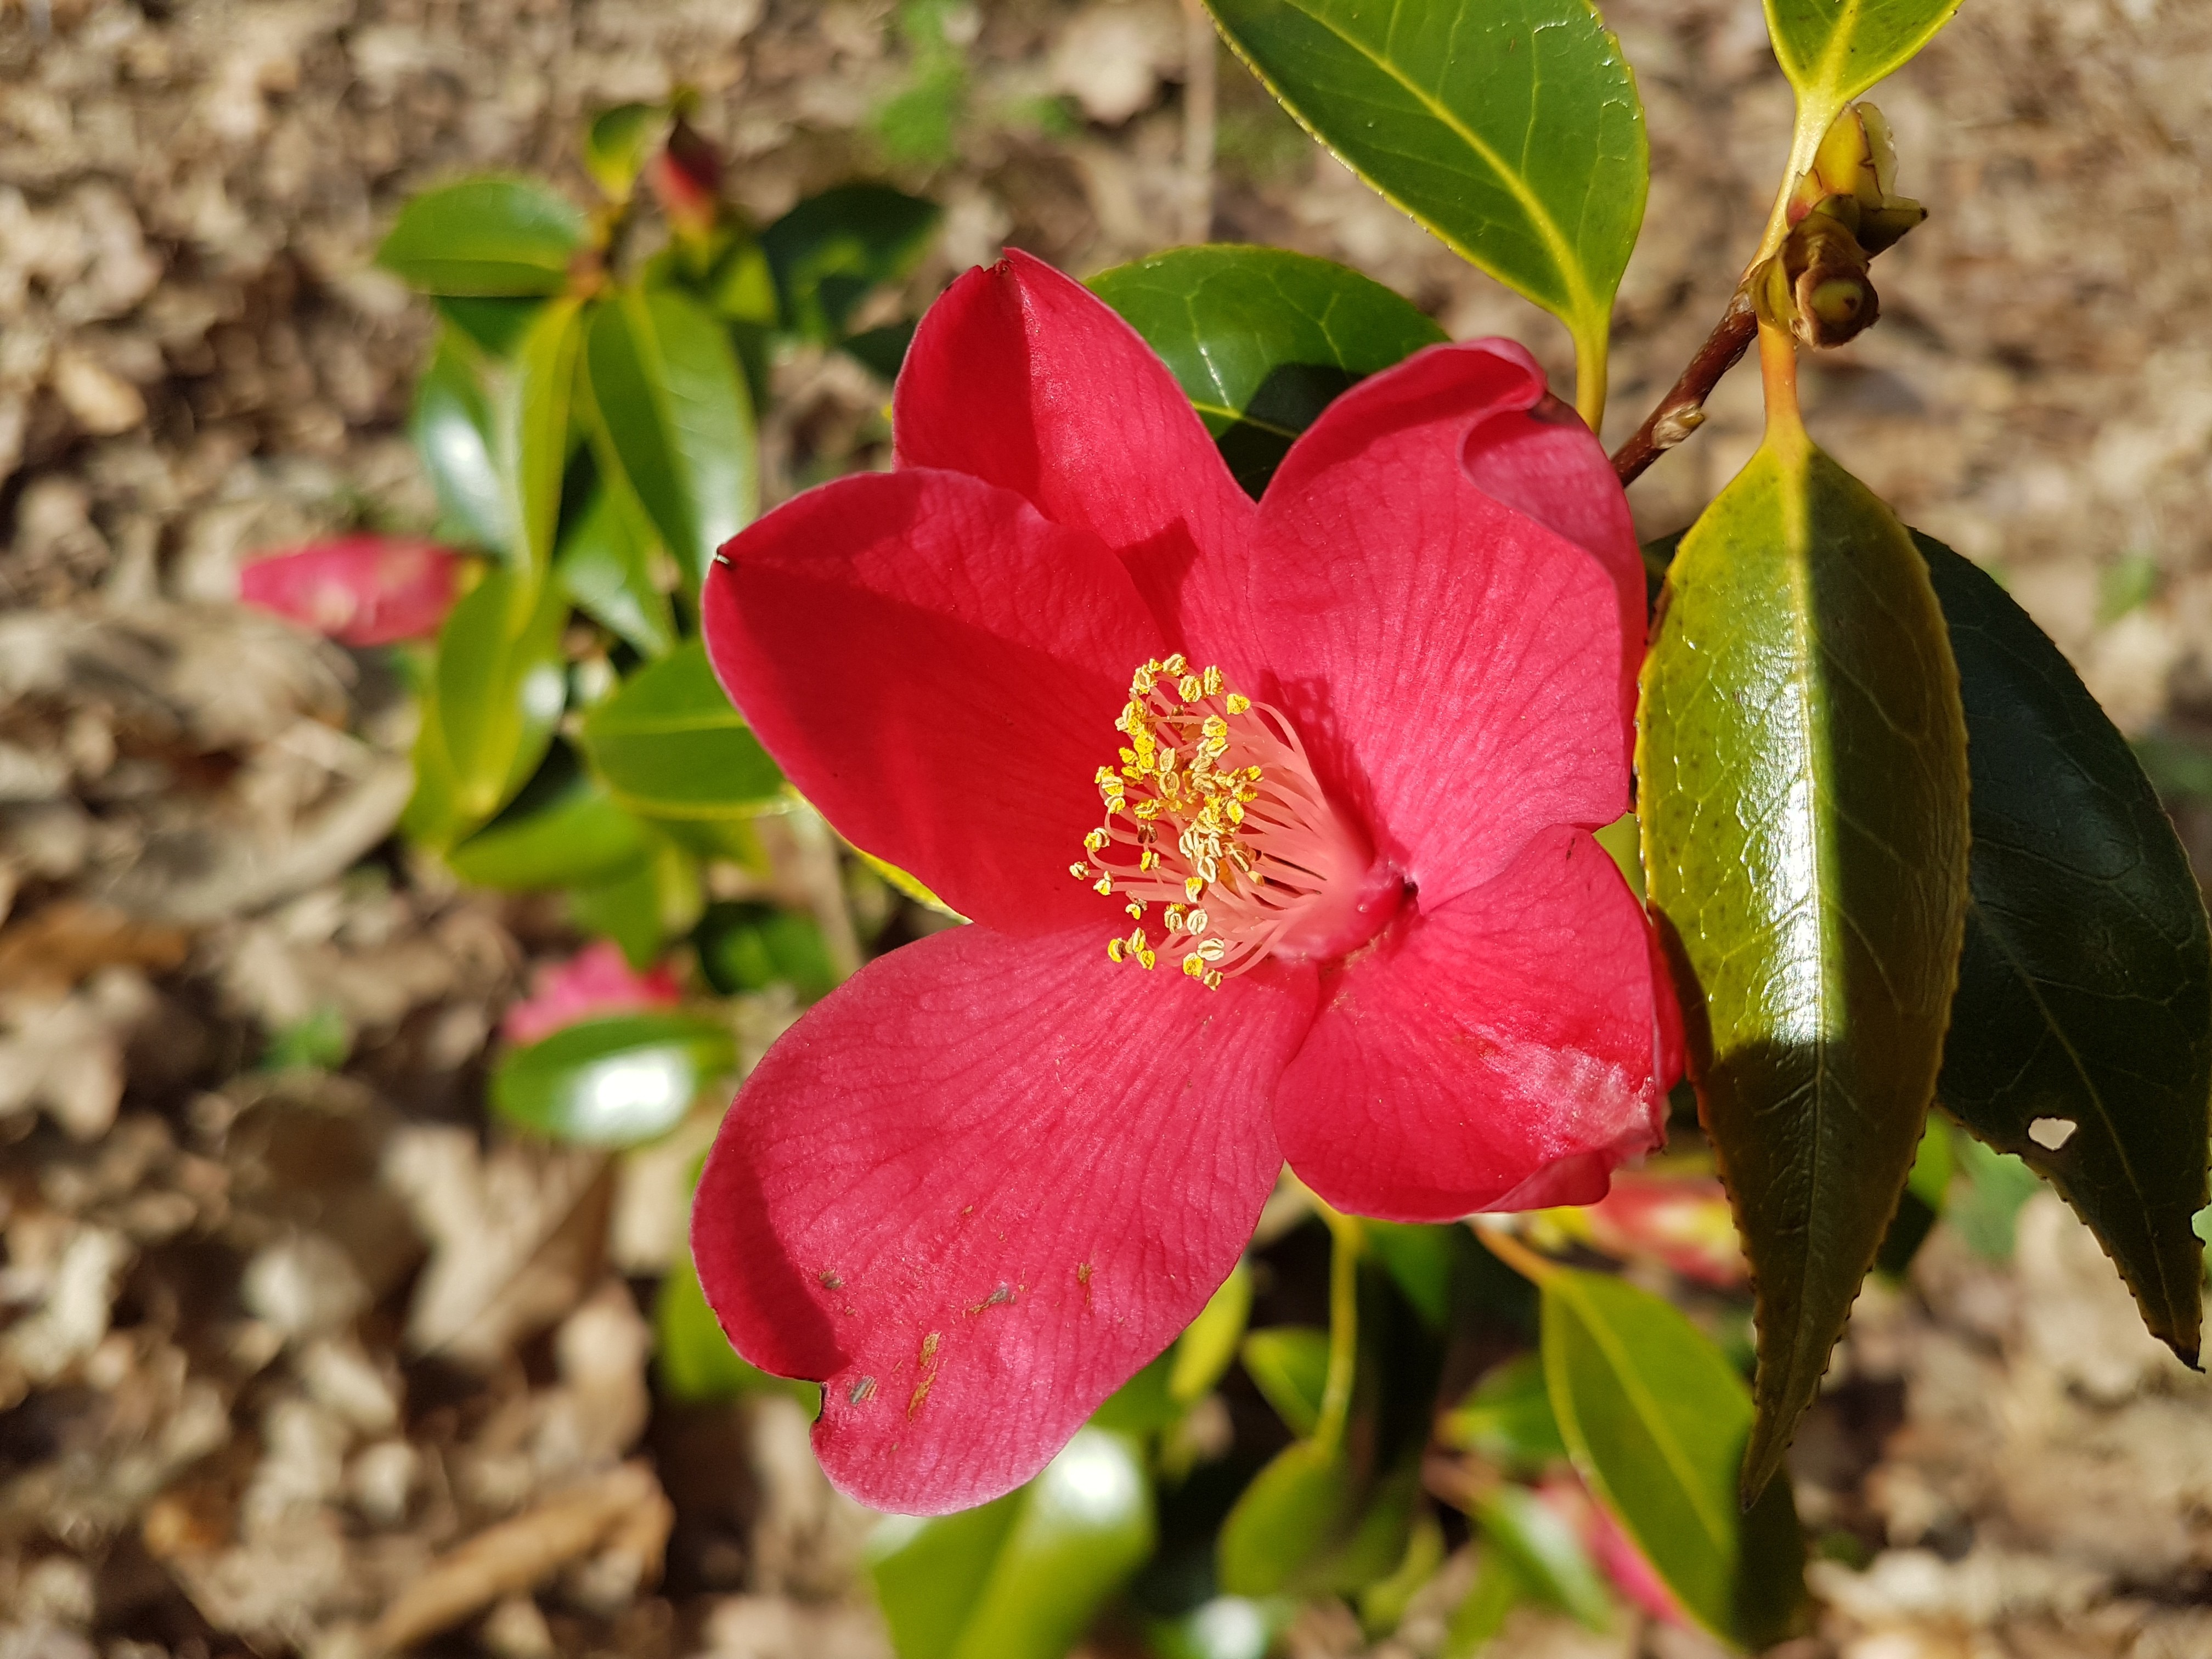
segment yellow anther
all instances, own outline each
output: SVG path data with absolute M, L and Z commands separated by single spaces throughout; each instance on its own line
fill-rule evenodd
M 1203 894 L 1206 884 L 1205 881 L 1194 876 L 1186 879 L 1184 885 L 1187 896 L 1191 902 L 1195 903 Z
M 1184 674 L 1188 667 L 1188 661 L 1183 653 L 1176 653 L 1159 661 L 1156 665 L 1160 672 L 1178 678 Z
M 1069 868 L 1071 874 L 1079 879 L 1087 881 L 1091 879 L 1090 867 L 1085 862 L 1078 861 L 1070 865 Z
M 1139 871 L 1147 872 L 1158 866 L 1160 861 L 1159 855 L 1154 848 L 1146 848 L 1140 854 Z
M 1103 896 L 1109 896 L 1112 891 L 1112 881 L 1110 874 L 1101 876 L 1093 886 L 1093 890 Z
M 1145 910 L 1144 905 L 1139 902 L 1132 900 L 1126 908 L 1126 913 L 1134 920 L 1141 920 Z
M 1125 960 L 1126 944 L 1122 939 L 1117 936 L 1109 940 L 1107 948 L 1109 959 L 1118 964 Z
M 1104 829 L 1094 829 L 1085 836 L 1084 844 L 1086 850 L 1094 853 L 1103 848 L 1109 838 Z
M 1219 696 L 1224 688 L 1224 678 L 1219 666 L 1210 665 L 1205 668 L 1202 674 L 1203 690 L 1206 696 Z
M 1136 958 L 1141 967 L 1149 971 L 1155 968 L 1157 958 L 1156 953 L 1149 948 L 1139 952 Z
M 1185 674 L 1178 681 L 1176 688 L 1178 695 L 1185 702 L 1196 702 L 1203 694 L 1203 686 L 1200 679 L 1198 676 Z
M 1206 971 L 1202 981 L 1209 990 L 1219 990 L 1224 980 L 1224 974 L 1218 969 Z
M 1232 715 L 1243 714 L 1249 711 L 1252 706 L 1251 699 L 1243 694 L 1231 693 L 1225 700 L 1225 707 L 1228 713 Z
M 1206 965 L 1194 951 L 1185 956 L 1182 960 L 1182 969 L 1187 975 L 1197 979 L 1202 979 L 1206 971 Z
M 1187 930 L 1194 935 L 1202 934 L 1206 929 L 1209 921 L 1207 912 L 1201 908 L 1189 911 L 1187 920 Z
M 1218 714 L 1206 716 L 1202 723 L 1201 729 L 1204 737 L 1212 741 L 1221 743 L 1225 750 L 1229 729 L 1225 719 Z

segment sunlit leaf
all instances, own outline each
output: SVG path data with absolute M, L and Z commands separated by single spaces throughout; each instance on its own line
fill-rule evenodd
M 1960 0 L 1765 0 L 1769 31 L 1778 61 L 1806 103 L 1832 112 L 1913 58 L 1955 13 Z
M 614 1013 L 579 1022 L 502 1055 L 490 1082 L 493 1107 L 511 1121 L 561 1141 L 624 1147 L 655 1139 L 676 1126 L 707 1085 L 732 1073 L 737 1058 L 730 1030 L 717 1023 L 678 1012 Z
M 784 326 L 793 332 L 824 344 L 842 339 L 860 302 L 877 288 L 904 279 L 927 250 L 942 216 L 935 204 L 885 185 L 862 183 L 838 186 L 802 201 L 762 233 L 760 240 L 782 301 Z
M 1303 1327 L 1280 1327 L 1252 1332 L 1243 1341 L 1241 1354 L 1244 1367 L 1268 1403 L 1296 1436 L 1311 1435 L 1319 1419 L 1328 1362 L 1328 1334 L 1323 1329 Z
M 647 852 L 648 833 L 641 821 L 616 804 L 563 744 L 556 744 L 538 774 L 499 817 L 449 851 L 446 861 L 464 879 L 480 885 L 518 891 L 585 884 L 608 878 L 638 862 Z
M 2207 1146 L 2212 1137 L 2212 943 L 2201 892 L 2179 838 L 2130 749 L 2056 647 L 1994 580 L 1941 544 L 1917 536 L 1945 613 L 1961 678 L 1972 779 L 1972 897 L 1937 1097 L 1974 1133 L 2048 1178 L 2094 1231 L 2126 1279 L 2150 1329 L 2193 1364 L 2199 1345 L 2203 1252 L 2191 1220 L 2208 1202 Z
M 665 655 L 677 643 L 676 627 L 669 597 L 654 580 L 654 557 L 659 545 L 657 532 L 622 480 L 604 480 L 561 538 L 555 562 L 555 577 L 576 606 L 650 659 Z
M 1486 1545 L 1503 1553 L 1512 1564 L 1515 1576 L 1528 1593 L 1561 1609 L 1592 1630 L 1602 1630 L 1611 1623 L 1612 1599 L 1604 1580 L 1571 1522 L 1523 1486 L 1501 1482 L 1478 1501 L 1472 1513 Z
M 586 127 L 582 150 L 584 165 L 606 197 L 618 201 L 628 198 L 645 162 L 666 127 L 669 117 L 665 106 L 631 102 L 610 108 L 595 116 Z
M 1747 1515 L 1738 1504 L 1739 1471 L 1754 1416 L 1750 1393 L 1719 1350 L 1670 1304 L 1616 1278 L 1557 1267 L 1540 1279 L 1544 1370 L 1559 1428 L 1583 1480 L 1608 1509 L 1685 1608 L 1715 1636 L 1756 1650 L 1789 1635 L 1803 1606 L 1803 1546 L 1787 1476 L 1772 1481 Z
M 1276 248 L 1218 245 L 1172 250 L 1102 272 L 1088 284 L 1163 357 L 1196 408 L 1242 485 L 1256 497 L 1293 441 L 1338 394 L 1358 380 L 1448 337 L 1439 326 L 1397 294 L 1358 272 L 1325 260 Z
M 582 736 L 593 763 L 619 800 L 644 817 L 666 818 L 706 818 L 736 815 L 775 803 L 781 794 L 782 776 L 728 699 L 714 673 L 702 644 L 695 639 L 641 670 L 585 716 Z
M 1237 1357 L 1253 1302 L 1253 1275 L 1249 1265 L 1240 1262 L 1176 1343 L 1166 1385 L 1170 1397 L 1184 1407 L 1194 1404 L 1212 1390 Z
M 457 343 L 450 331 L 442 337 L 416 388 L 409 430 L 453 533 L 479 545 L 505 552 L 514 538 L 513 505 L 494 458 L 494 419 L 490 404 L 471 359 L 471 349 Z
M 1770 440 L 1686 536 L 1670 567 L 1644 677 L 1638 755 L 1644 867 L 1684 999 L 1702 1114 L 1744 1237 L 1759 1300 L 1758 1425 L 1747 1454 L 1745 1492 L 1755 1496 L 1778 1466 L 1898 1203 L 1919 1143 L 1942 1052 L 1967 893 L 1966 736 L 1948 636 L 1922 560 L 1894 515 L 1826 455 L 1786 428 Z
M 509 550 L 515 566 L 528 574 L 532 596 L 544 580 L 553 562 L 564 477 L 574 436 L 572 416 L 580 352 L 588 314 L 574 300 L 561 299 L 544 307 L 517 346 L 495 404 L 495 453 L 510 495 L 514 538 Z
M 526 585 L 524 575 L 510 568 L 491 570 L 454 608 L 439 635 L 434 695 L 430 710 L 438 720 L 445 765 L 450 769 L 455 816 L 471 824 L 484 822 L 507 803 L 537 769 L 565 704 L 566 682 L 559 635 L 568 611 L 565 600 L 549 589 L 517 617 Z
M 1290 110 L 1364 178 L 1474 263 L 1567 322 L 1584 356 L 1601 363 L 1613 296 L 1641 225 L 1649 176 L 1648 144 L 1632 73 L 1589 0 L 1445 0 L 1418 6 L 1379 6 L 1364 0 L 1209 0 L 1229 41 Z
M 532 179 L 483 176 L 422 192 L 409 201 L 376 254 L 378 263 L 423 292 L 449 295 L 533 295 L 556 294 L 566 287 L 572 259 L 586 243 L 584 214 L 561 194 Z

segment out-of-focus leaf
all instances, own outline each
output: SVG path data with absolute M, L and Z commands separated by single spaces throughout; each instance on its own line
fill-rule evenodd
M 1570 1522 L 1524 1486 L 1502 1482 L 1478 1500 L 1473 1513 L 1486 1546 L 1506 1555 L 1525 1591 L 1563 1610 L 1592 1630 L 1603 1630 L 1611 1624 L 1612 1600 L 1602 1577 Z
M 2020 1158 L 1998 1151 L 1978 1139 L 1962 1138 L 1955 1146 L 1960 1178 L 1945 1212 L 1970 1249 L 1989 1261 L 2008 1261 L 2014 1253 L 2019 1212 L 2042 1188 L 2034 1173 Z
M 1231 43 L 1282 103 L 1365 179 L 1476 264 L 1567 322 L 1581 352 L 1601 363 L 1613 300 L 1642 221 L 1650 169 L 1643 114 L 1630 67 L 1589 0 L 1445 0 L 1416 8 L 1374 6 L 1359 0 L 1209 0 Z
M 1437 1426 L 1438 1437 L 1445 1445 L 1476 1452 L 1510 1473 L 1534 1475 L 1552 1463 L 1567 1461 L 1567 1449 L 1551 1405 L 1540 1356 L 1531 1352 L 1499 1364 L 1485 1374 L 1459 1407 L 1443 1415 Z
M 1249 1315 L 1254 1291 L 1250 1267 L 1241 1261 L 1175 1345 L 1167 1387 L 1171 1398 L 1185 1407 L 1195 1403 L 1213 1389 L 1237 1356 Z
M 700 641 L 693 640 L 641 670 L 586 716 L 582 735 L 593 763 L 621 802 L 644 817 L 665 818 L 705 818 L 739 815 L 775 803 L 781 789 L 781 775 L 722 691 Z
M 1897 1213 L 1891 1224 L 1876 1259 L 1877 1269 L 1893 1277 L 1902 1276 L 1943 1210 L 1954 1168 L 1949 1127 L 1942 1115 L 1931 1113 Z
M 887 1522 L 870 1554 L 878 1596 L 902 1659 L 1063 1659 L 1109 1599 L 1151 1553 L 1155 1531 L 1149 1483 L 1135 1453 L 1121 1437 L 1101 1429 L 1085 1428 L 1030 1484 L 982 1509 L 927 1522 Z
M 2207 1146 L 2212 1136 L 2212 933 L 2189 859 L 2141 766 L 2059 651 L 1997 583 L 1943 544 L 1917 535 L 1960 664 L 1972 779 L 1971 903 L 1937 1093 L 1941 1103 L 1973 1133 L 2049 1180 L 2096 1234 L 2127 1281 L 2148 1328 L 2191 1364 L 2198 1355 L 2203 1255 L 2191 1220 L 2208 1203 Z
M 502 362 L 508 359 L 549 301 L 543 296 L 520 297 L 440 295 L 434 300 L 434 307 L 443 319 L 490 360 Z
M 612 200 L 626 199 L 669 119 L 667 108 L 660 105 L 633 103 L 617 106 L 601 112 L 587 125 L 582 148 L 584 165 L 605 194 Z
M 712 1021 L 676 1012 L 631 1012 L 585 1019 L 502 1056 L 491 1079 L 490 1098 L 496 1109 L 510 1121 L 565 1142 L 614 1146 L 635 1146 L 657 1138 L 678 1122 L 706 1085 L 735 1069 L 735 1048 L 729 1029 Z
M 1199 412 L 1242 486 L 1257 497 L 1292 441 L 1334 398 L 1357 381 L 1448 337 L 1437 325 L 1392 290 L 1342 265 L 1278 248 L 1217 245 L 1176 249 L 1102 272 L 1088 284 L 1162 356 Z
M 795 334 L 825 344 L 842 340 L 854 311 L 870 291 L 908 276 L 927 251 L 942 216 L 935 204 L 881 185 L 851 183 L 802 201 L 762 233 L 761 240 L 782 301 L 784 327 Z
M 1222 1589 L 1235 1595 L 1260 1596 L 1304 1590 L 1303 1570 L 1342 1537 L 1355 1516 L 1358 1494 L 1353 1474 L 1344 1449 L 1300 1438 L 1282 1451 L 1261 1470 L 1241 1496 L 1221 1527 L 1217 1547 L 1217 1573 Z
M 1524 1599 L 1527 1594 L 1506 1553 L 1492 1546 L 1480 1551 L 1475 1580 L 1449 1620 L 1438 1659 L 1475 1659 L 1500 1632 L 1514 1607 Z
M 1738 1504 L 1739 1472 L 1754 1413 L 1749 1392 L 1723 1355 L 1671 1304 L 1617 1278 L 1556 1267 L 1541 1277 L 1543 1361 L 1555 1417 L 1578 1472 L 1691 1615 L 1720 1638 L 1757 1650 L 1789 1635 L 1803 1606 L 1803 1545 L 1786 1475 L 1771 1482 L 1748 1515 Z
M 1779 1464 L 1897 1205 L 1918 1145 L 1942 1053 L 1967 894 L 1966 738 L 1948 635 L 1923 561 L 1893 514 L 1789 423 L 1771 419 L 1768 441 L 1684 538 L 1672 562 L 1646 666 L 1638 752 L 1644 865 L 1685 1006 L 1702 1112 L 1746 1242 L 1759 1304 L 1758 1423 L 1747 1452 L 1745 1493 L 1754 1497 Z
M 512 503 L 494 459 L 493 416 L 489 403 L 470 359 L 469 349 L 458 343 L 450 329 L 441 335 L 429 365 L 417 386 L 409 432 L 435 489 L 445 520 L 456 534 L 477 544 L 504 552 L 513 544 Z
M 673 1399 L 691 1402 L 722 1402 L 761 1394 L 785 1394 L 813 1410 L 818 1410 L 819 1384 L 775 1377 L 750 1364 L 732 1348 L 705 1298 L 688 1251 L 680 1251 L 656 1295 L 653 1312 L 655 1366 L 661 1389 Z
M 690 590 L 696 593 L 715 550 L 753 518 L 758 505 L 758 459 L 751 402 L 728 337 L 712 315 L 693 300 L 674 289 L 621 289 L 599 306 L 591 322 L 586 359 L 604 453 L 624 476 L 685 571 Z
M 1170 1353 L 1163 1353 L 1149 1363 L 1099 1406 L 1090 1419 L 1094 1426 L 1135 1437 L 1152 1434 L 1174 1424 L 1185 1411 L 1169 1392 L 1168 1379 L 1172 1360 Z
M 1435 1577 L 1445 1559 L 1446 1546 L 1442 1528 L 1433 1514 L 1424 1510 L 1416 1515 L 1403 1559 L 1389 1576 L 1359 1590 L 1358 1602 L 1361 1626 L 1371 1638 L 1396 1632 L 1414 1600 Z
M 903 363 L 905 354 L 916 331 L 917 322 L 908 319 L 876 327 L 852 336 L 840 343 L 844 351 L 886 382 L 895 381 Z
M 803 999 L 812 1000 L 826 994 L 838 982 L 818 926 L 811 917 L 768 905 L 747 902 L 725 902 L 708 905 L 695 936 L 702 969 L 715 989 L 725 994 L 761 990 L 779 983 L 790 985 Z
M 561 541 L 555 563 L 555 576 L 576 606 L 650 659 L 666 655 L 678 641 L 670 598 L 653 580 L 653 556 L 659 544 L 654 528 L 620 478 L 604 480 Z
M 1245 1337 L 1241 1348 L 1242 1361 L 1261 1393 L 1295 1436 L 1311 1435 L 1318 1421 L 1328 1371 L 1329 1339 L 1327 1332 L 1315 1328 L 1281 1327 L 1254 1331 Z
M 1221 1595 L 1212 1598 L 1172 1620 L 1156 1621 L 1146 1632 L 1156 1659 L 1267 1659 L 1276 1640 L 1295 1614 L 1298 1604 L 1286 1598 L 1257 1599 Z
M 256 1069 L 272 1073 L 298 1070 L 335 1071 L 343 1065 L 351 1050 L 353 1038 L 342 1010 L 334 1004 L 324 1003 L 301 1019 L 274 1031 Z
M 377 262 L 424 293 L 448 295 L 530 295 L 555 294 L 566 288 L 572 258 L 586 244 L 586 216 L 562 195 L 532 179 L 483 176 L 422 192 L 407 203 L 377 253 Z
M 1367 1249 L 1380 1261 L 1394 1283 L 1431 1330 L 1442 1330 L 1449 1313 L 1452 1267 L 1462 1236 L 1456 1227 L 1407 1224 L 1371 1220 L 1362 1223 Z
M 648 853 L 649 832 L 639 820 L 616 804 L 592 776 L 578 765 L 565 744 L 556 744 L 537 775 L 495 820 L 452 849 L 446 861 L 463 879 L 483 886 L 516 891 L 587 884 L 610 878 L 639 862 Z
M 456 817 L 470 825 L 484 822 L 500 809 L 537 769 L 565 704 L 566 688 L 559 635 L 568 611 L 565 600 L 548 589 L 517 619 L 518 603 L 526 579 L 512 568 L 491 570 L 453 610 L 440 634 L 434 707 L 452 780 Z
M 1913 58 L 1956 12 L 1960 0 L 1765 0 L 1770 33 L 1778 61 L 1796 88 L 1804 106 L 1826 112 L 1817 123 L 1817 132 L 1823 132 L 1836 110 Z
M 563 483 L 574 434 L 572 418 L 580 355 L 589 314 L 577 301 L 563 298 L 544 306 L 517 346 L 495 403 L 496 453 L 510 495 L 514 538 L 508 550 L 516 567 L 527 573 L 532 598 L 549 573 L 554 558 Z
M 599 882 L 572 887 L 568 894 L 570 916 L 581 930 L 610 939 L 619 945 L 632 967 L 642 972 L 655 961 L 664 940 L 690 930 L 702 908 L 696 864 L 690 853 L 657 833 L 647 857 Z

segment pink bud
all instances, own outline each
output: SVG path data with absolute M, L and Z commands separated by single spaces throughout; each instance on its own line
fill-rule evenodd
M 507 1041 L 518 1045 L 535 1042 L 565 1027 L 595 1016 L 676 1005 L 682 997 L 670 966 L 664 963 L 643 975 L 634 971 L 614 943 L 599 939 L 563 963 L 540 967 L 533 977 L 532 996 L 507 1008 L 501 1030 Z
M 247 604 L 277 613 L 347 645 L 362 647 L 384 644 L 434 633 L 454 603 L 459 555 L 422 539 L 357 535 L 252 561 L 240 573 L 240 597 Z

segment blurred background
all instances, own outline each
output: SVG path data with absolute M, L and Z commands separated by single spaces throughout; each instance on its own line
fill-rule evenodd
M 1193 240 L 1267 241 L 1348 263 L 1411 297 L 1455 336 L 1513 335 L 1565 376 L 1567 343 L 1552 321 L 1464 264 L 1317 149 L 1174 0 L 811 4 L 750 0 L 0 0 L 0 1659 L 362 1652 L 420 1633 L 435 1652 L 824 1659 L 890 1653 L 861 1563 L 873 1521 L 822 1483 L 797 1401 L 771 1389 L 688 1384 L 654 1362 L 656 1295 L 678 1251 L 687 1171 L 721 1097 L 665 1146 L 617 1158 L 493 1127 L 483 1099 L 502 1016 L 579 938 L 554 906 L 466 889 L 387 840 L 407 791 L 407 702 L 389 669 L 236 605 L 242 561 L 349 530 L 424 531 L 438 511 L 404 428 L 434 319 L 370 257 L 407 197 L 465 170 L 514 168 L 589 198 L 574 133 L 595 110 L 693 87 L 730 196 L 761 224 L 831 184 L 881 178 L 944 208 L 922 264 L 854 327 L 911 315 L 956 272 L 1018 245 L 1079 275 Z M 1876 97 L 1930 222 L 1879 264 L 1882 324 L 1807 370 L 1808 424 L 1906 518 L 1999 574 L 2137 744 L 2203 871 L 2212 838 L 2212 9 L 2199 0 L 1968 0 L 1958 21 Z M 2196 1659 L 2212 1652 L 2212 1395 L 2143 1334 L 2110 1265 L 2056 1199 L 1976 1160 L 1905 1280 L 1871 1284 L 1793 1460 L 1826 1612 L 1808 1654 Z M 1620 309 L 1608 438 L 1630 432 L 1717 317 L 1762 223 L 1791 112 L 1755 0 L 1609 0 L 1650 118 L 1654 191 Z M 769 501 L 888 457 L 884 384 L 847 353 L 787 343 L 764 433 Z M 1757 443 L 1757 377 L 1739 373 L 1712 399 L 1711 422 L 1631 492 L 1647 537 L 1685 526 Z M 1602 1634 L 1530 1609 L 1492 1650 L 1516 1655 L 1697 1655 L 1696 1638 L 1633 1620 Z M 1279 1635 L 1291 1655 L 1433 1654 L 1443 1625 L 1419 1609 L 1381 1638 L 1316 1605 Z M 757 1054 L 816 989 L 805 969 L 753 975 L 733 1005 L 739 1055 Z M 856 877 L 845 896 L 864 939 L 927 925 L 892 892 Z M 769 858 L 764 897 L 819 915 L 819 857 Z M 419 1632 L 377 1621 L 425 1584 L 439 1613 Z M 1313 1227 L 1283 1233 L 1286 1281 Z M 1147 1650 L 1109 1628 L 1097 1654 Z

